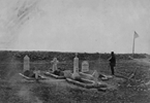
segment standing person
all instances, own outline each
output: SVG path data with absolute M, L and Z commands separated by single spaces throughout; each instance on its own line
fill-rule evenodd
M 111 69 L 112 75 L 114 75 L 114 68 L 116 65 L 116 58 L 114 52 L 112 50 L 111 55 L 112 56 L 108 59 L 109 61 L 109 62 Z

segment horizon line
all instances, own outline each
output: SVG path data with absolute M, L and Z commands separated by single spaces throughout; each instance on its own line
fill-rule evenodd
M 27 49 L 29 50 L 21 49 L 0 49 L 0 51 L 7 51 L 20 52 L 54 52 L 67 53 L 82 53 L 93 54 L 97 53 L 102 54 L 110 54 L 111 52 L 112 51 L 108 52 L 83 52 L 77 51 L 79 52 L 73 51 L 65 51 L 61 50 L 63 51 L 59 50 L 44 50 L 40 49 L 42 50 L 34 49 Z M 115 54 L 132 54 L 132 53 L 126 52 L 127 53 L 123 52 L 125 53 L 121 52 L 115 52 Z M 135 54 L 149 54 L 147 53 L 134 53 Z

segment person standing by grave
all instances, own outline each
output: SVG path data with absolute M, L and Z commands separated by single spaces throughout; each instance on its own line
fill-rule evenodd
M 107 60 L 109 60 L 109 64 L 111 68 L 112 75 L 114 75 L 114 68 L 116 65 L 116 58 L 114 52 L 112 50 L 111 55 L 111 57 Z

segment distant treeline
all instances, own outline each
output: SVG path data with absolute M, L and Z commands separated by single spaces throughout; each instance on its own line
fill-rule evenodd
M 23 60 L 24 56 L 27 55 L 29 56 L 31 61 L 43 60 L 50 61 L 55 57 L 59 59 L 57 60 L 64 61 L 73 60 L 74 56 L 75 58 L 75 53 L 63 52 L 53 52 L 49 51 L 51 52 L 45 51 L 0 51 L 0 59 L 1 61 L 7 58 L 7 59 L 10 58 L 14 58 L 14 57 L 16 58 L 14 59 Z M 101 59 L 105 60 L 109 58 L 110 57 L 110 53 L 78 53 L 78 56 L 80 60 L 96 60 Z M 130 58 L 128 57 L 133 55 L 131 54 L 116 54 L 116 59 L 117 59 L 129 60 Z M 145 55 L 147 54 L 134 54 L 134 58 L 145 58 Z

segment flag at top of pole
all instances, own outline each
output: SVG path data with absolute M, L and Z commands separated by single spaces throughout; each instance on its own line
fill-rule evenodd
M 139 37 L 139 36 L 136 31 L 134 31 L 133 42 L 132 54 L 134 54 L 135 48 L 135 39 Z
M 139 36 L 135 30 L 134 33 L 134 38 L 138 38 Z

